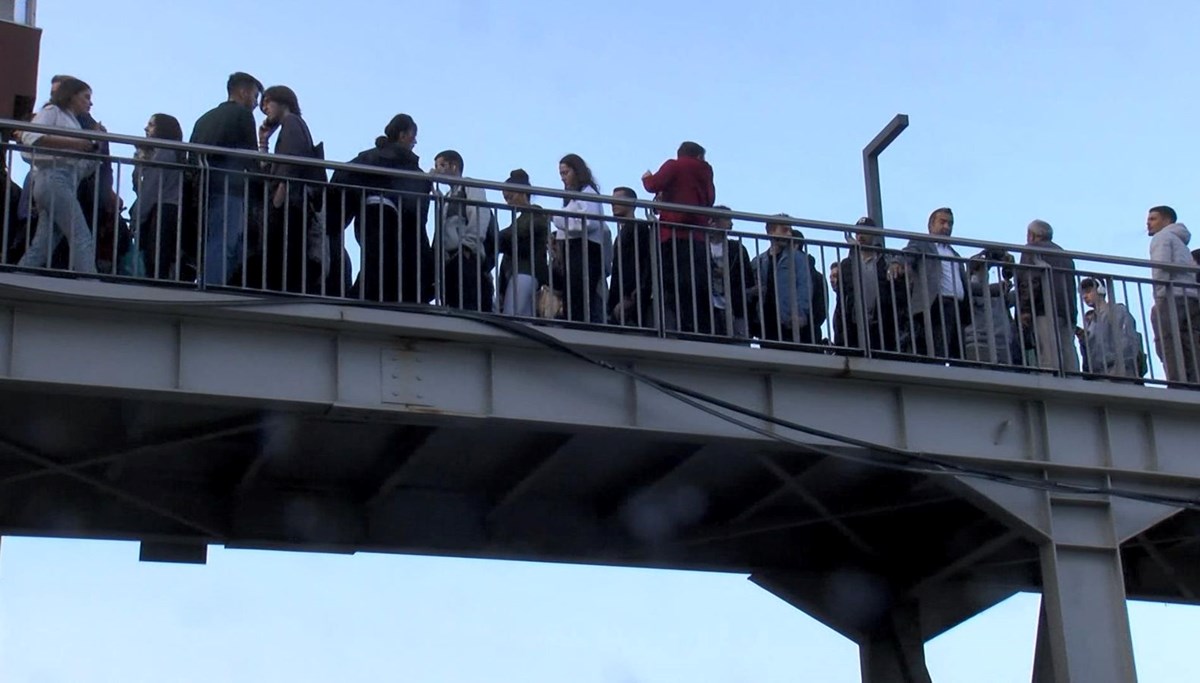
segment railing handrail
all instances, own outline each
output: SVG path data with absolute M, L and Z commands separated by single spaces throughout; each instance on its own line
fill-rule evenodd
M 340 170 L 402 178 L 429 180 L 435 183 L 477 188 L 502 192 L 507 191 L 572 200 L 596 201 L 602 197 L 602 204 L 619 204 L 639 208 L 684 213 L 764 224 L 783 224 L 793 227 L 845 233 L 851 232 L 981 249 L 994 249 L 1012 252 L 1067 256 L 1077 260 L 1140 268 L 1167 268 L 1174 271 L 1200 273 L 1200 265 L 1182 266 L 1135 258 L 960 237 L 948 237 L 884 227 L 862 226 L 773 214 L 763 214 L 581 192 L 544 187 L 512 184 L 475 178 L 453 176 L 262 152 L 95 131 L 85 131 L 40 125 L 17 120 L 0 118 L 0 130 L 17 130 L 142 147 L 148 146 L 179 151 L 247 159 L 262 162 Z M 3 146 L 30 149 L 27 145 L 15 142 L 4 142 Z M 602 220 L 623 220 L 606 214 Z M 683 228 L 704 229 L 699 226 L 678 226 Z M 571 212 L 554 211 L 563 216 Z M 577 214 L 582 217 L 594 214 Z

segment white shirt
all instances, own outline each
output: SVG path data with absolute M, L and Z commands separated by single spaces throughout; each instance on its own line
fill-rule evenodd
M 724 286 L 724 272 L 728 266 L 725 260 L 726 243 L 724 239 L 709 243 L 713 276 L 712 299 L 714 308 L 724 310 L 726 306 L 723 290 Z
M 37 170 L 52 168 L 73 169 L 77 171 L 80 177 L 85 177 L 96 168 L 98 162 L 72 155 L 69 151 L 59 155 L 36 149 L 31 152 L 23 152 L 21 156 Z M 54 105 L 47 105 L 39 111 L 32 120 L 34 124 L 74 130 L 83 130 L 80 124 L 74 115 Z M 36 142 L 46 135 L 45 133 L 26 131 L 21 134 L 21 140 L 25 145 L 34 146 Z
M 965 297 L 965 289 L 959 273 L 959 263 L 949 259 L 958 256 L 949 245 L 938 243 L 936 247 L 941 260 L 941 280 L 939 290 L 939 295 L 960 300 Z

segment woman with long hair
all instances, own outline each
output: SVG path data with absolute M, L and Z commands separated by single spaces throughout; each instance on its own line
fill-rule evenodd
M 554 273 L 555 279 L 554 288 L 564 293 L 564 315 L 567 320 L 590 323 L 595 318 L 604 319 L 603 300 L 598 298 L 599 284 L 605 276 L 605 237 L 611 238 L 603 218 L 605 210 L 599 200 L 599 187 L 587 163 L 578 154 L 567 154 L 559 162 L 559 174 L 566 191 L 596 195 L 598 199 L 563 199 L 564 212 L 590 214 L 585 216 L 554 216 L 556 248 L 554 252 L 558 257 Z
M 184 268 L 195 269 L 194 257 L 196 250 L 195 226 L 184 225 L 181 207 L 183 203 L 184 152 L 148 144 L 138 147 L 136 157 L 139 161 L 134 172 L 134 188 L 137 198 L 130 212 L 134 222 L 135 241 L 140 248 L 147 277 L 163 279 L 182 279 Z M 175 117 L 161 112 L 150 117 L 145 128 L 146 138 L 181 142 L 183 138 L 181 125 Z M 190 228 L 191 239 L 180 238 Z
M 97 153 L 99 142 L 80 138 L 55 135 L 29 131 L 22 135 L 23 143 L 34 148 L 23 155 L 32 167 L 33 199 L 38 211 L 38 227 L 18 265 L 24 267 L 49 267 L 51 255 L 63 235 L 67 237 L 70 253 L 70 269 L 78 272 L 97 273 L 94 237 L 77 198 L 79 183 L 97 170 L 97 161 L 87 156 L 55 154 L 56 151 L 79 153 Z M 90 112 L 92 105 L 92 89 L 80 79 L 68 78 L 59 83 L 52 96 L 49 104 L 37 113 L 31 123 L 71 130 L 82 130 L 78 117 Z M 103 125 L 97 124 L 96 131 L 107 132 Z

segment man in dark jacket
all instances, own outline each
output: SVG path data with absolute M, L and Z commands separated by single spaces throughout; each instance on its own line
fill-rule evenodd
M 712 333 L 714 313 L 711 303 L 710 280 L 711 275 L 707 247 L 707 231 L 711 221 L 704 215 L 665 210 L 660 213 L 660 236 L 662 255 L 662 279 L 667 328 L 685 332 Z M 656 193 L 662 202 L 711 208 L 716 201 L 712 167 L 705 160 L 705 149 L 695 142 L 683 142 L 677 151 L 677 158 L 665 162 L 656 173 L 648 171 L 643 175 L 643 185 L 646 191 Z M 680 229 L 680 226 L 695 226 L 703 229 Z
M 1064 250 L 1053 241 L 1053 229 L 1046 221 L 1034 220 L 1027 227 L 1027 244 L 1047 252 L 1023 252 L 1019 263 L 1025 267 L 1020 269 L 1017 288 L 1020 313 L 1031 316 L 1038 366 L 1045 369 L 1078 373 L 1081 369 L 1075 344 L 1075 329 L 1078 312 L 1078 296 L 1074 278 L 1075 263 L 1067 254 L 1055 254 Z
M 658 243 L 651 224 L 635 218 L 636 208 L 630 205 L 612 204 L 612 213 L 618 224 L 618 233 L 615 244 L 613 265 L 608 300 L 611 307 L 610 322 L 617 325 L 647 328 L 656 326 L 657 321 L 652 308 L 653 296 L 653 259 Z M 630 199 L 637 199 L 637 194 L 632 188 L 618 187 L 613 190 L 613 196 Z
M 252 159 L 212 155 L 206 160 L 210 171 L 206 205 L 207 223 L 203 274 L 204 282 L 215 285 L 230 284 L 241 262 L 241 253 L 246 224 L 246 196 L 254 197 L 256 193 L 248 186 L 255 163 Z M 256 125 L 253 113 L 263 88 L 262 83 L 248 73 L 238 72 L 231 75 L 227 82 L 227 100 L 206 113 L 194 125 L 190 143 L 252 151 L 256 150 Z
M 849 256 L 841 262 L 838 288 L 838 309 L 834 315 L 835 337 L 836 344 L 858 349 L 868 345 L 871 351 L 899 351 L 900 330 L 905 327 L 900 309 L 905 298 L 905 284 L 888 278 L 888 267 L 883 248 L 883 236 L 873 233 L 859 232 L 855 236 Z M 864 216 L 855 225 L 866 227 L 876 227 L 873 219 Z
M 373 174 L 368 172 L 338 170 L 333 175 L 327 199 L 328 219 L 335 230 L 342 231 L 354 221 L 356 238 L 361 247 L 361 266 L 355 286 L 359 296 L 369 301 L 386 302 L 426 303 L 433 297 L 434 275 L 433 253 L 425 228 L 433 182 L 424 177 Z M 385 135 L 377 138 L 375 147 L 362 152 L 349 163 L 422 174 L 419 158 L 413 151 L 418 127 L 408 114 L 397 114 L 385 129 Z

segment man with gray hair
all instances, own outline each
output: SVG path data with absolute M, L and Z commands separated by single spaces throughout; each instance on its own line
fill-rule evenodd
M 1078 313 L 1077 293 L 1074 276 L 1075 264 L 1072 258 L 1062 253 L 1063 249 L 1053 241 L 1053 228 L 1045 220 L 1033 220 L 1027 227 L 1027 245 L 1038 250 L 1022 252 L 1018 282 L 1018 303 L 1022 321 L 1032 325 L 1037 356 L 1037 365 L 1044 369 L 1077 373 L 1081 370 L 1075 344 L 1075 323 Z

